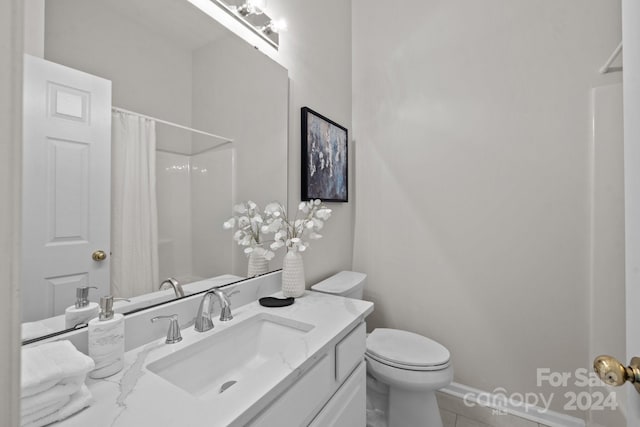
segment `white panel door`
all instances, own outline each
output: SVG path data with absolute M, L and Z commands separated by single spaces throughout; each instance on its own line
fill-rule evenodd
M 24 71 L 23 170 L 23 216 L 22 281 L 23 321 L 32 321 L 64 313 L 64 309 L 75 302 L 75 288 L 87 285 L 99 287 L 91 300 L 109 293 L 110 207 L 111 81 L 25 54 Z M 103 251 L 108 256 L 103 261 L 95 261 L 91 255 L 96 251 Z

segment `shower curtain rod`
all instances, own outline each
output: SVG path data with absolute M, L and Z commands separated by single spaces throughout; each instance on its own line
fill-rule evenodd
M 622 51 L 623 45 L 622 40 L 617 47 L 615 49 L 604 65 L 600 68 L 599 72 L 602 74 L 606 74 L 612 71 L 619 71 L 623 68 L 619 67 L 611 67 L 611 65 L 616 58 L 620 53 Z
M 144 118 L 148 119 L 167 125 L 189 131 L 199 134 L 211 137 L 225 141 L 224 143 L 232 143 L 233 139 L 210 133 L 178 124 L 160 119 L 150 116 L 128 110 L 119 107 L 111 106 L 112 111 L 120 112 L 133 115 Z

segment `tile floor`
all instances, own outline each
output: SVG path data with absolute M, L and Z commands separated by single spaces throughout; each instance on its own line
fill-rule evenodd
M 437 395 L 438 403 L 443 421 L 444 427 L 549 427 L 544 425 L 512 415 L 497 414 L 491 408 L 479 407 L 480 406 L 470 407 L 465 405 L 463 400 L 450 395 L 438 392 Z

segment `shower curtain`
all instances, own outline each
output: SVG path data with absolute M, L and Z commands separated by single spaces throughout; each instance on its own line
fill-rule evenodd
M 155 161 L 156 147 L 155 121 L 126 113 L 114 112 L 112 116 L 112 161 L 111 246 L 111 293 L 117 297 L 131 297 L 151 292 L 156 289 L 159 283 L 157 210 Z

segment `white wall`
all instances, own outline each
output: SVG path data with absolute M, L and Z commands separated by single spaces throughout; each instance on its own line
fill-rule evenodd
M 556 393 L 552 408 L 560 411 L 566 402 L 560 389 L 536 386 L 536 368 L 572 373 L 579 367 L 589 368 L 591 151 L 590 88 L 619 80 L 619 75 L 599 76 L 597 71 L 620 40 L 620 7 L 618 2 L 493 0 L 484 2 L 407 0 L 401 8 L 394 3 L 353 0 L 353 85 L 354 137 L 358 142 L 357 173 L 357 209 L 353 268 L 370 274 L 365 296 L 377 303 L 370 325 L 407 329 L 436 339 L 452 350 L 456 381 L 487 391 L 503 386 L 508 392 Z
M 195 51 L 193 55 L 193 123 L 197 128 L 231 137 L 234 141 L 231 147 L 234 165 L 233 203 L 217 204 L 217 212 L 225 217 L 232 216 L 232 204 L 251 199 L 262 207 L 274 200 L 285 201 L 287 197 L 287 130 L 286 126 L 288 114 L 288 85 L 287 70 L 240 39 L 234 35 L 221 38 Z M 248 262 L 240 247 L 234 243 L 232 251 L 233 274 L 246 276 Z M 231 242 L 232 232 L 223 230 L 219 222 L 214 230 L 210 230 L 211 236 Z M 270 269 L 281 268 L 281 257 L 271 261 Z M 208 172 L 213 176 L 226 173 L 227 168 Z M 206 248 L 201 248 L 193 253 L 206 253 Z M 218 152 L 229 158 L 230 153 Z M 194 212 L 198 217 L 205 211 Z M 206 218 L 200 218 L 200 222 L 206 222 Z
M 157 191 L 159 277 L 161 281 L 169 277 L 174 277 L 181 283 L 188 283 L 183 279 L 192 274 L 192 224 L 191 220 L 192 210 L 191 177 L 191 158 L 187 155 L 156 151 L 156 187 L 162 191 Z M 190 135 L 183 135 L 185 139 L 190 140 Z
M 87 72 L 113 81 L 113 102 L 116 106 L 186 125 L 191 124 L 191 51 L 163 35 L 161 31 L 155 32 L 117 13 L 101 0 L 54 0 L 46 4 L 45 59 Z M 163 129 L 168 133 L 172 129 Z
M 301 107 L 307 106 L 348 128 L 350 139 L 352 130 L 351 109 L 351 5 L 349 1 L 339 0 L 312 1 L 289 0 L 269 0 L 268 5 L 271 16 L 285 18 L 288 24 L 288 31 L 280 35 L 278 59 L 289 71 L 290 84 L 289 91 L 289 106 L 288 199 L 290 212 L 295 211 L 300 200 L 301 159 Z M 323 230 L 323 239 L 312 242 L 310 249 L 304 255 L 306 279 L 308 286 L 339 271 L 352 269 L 353 222 L 356 195 L 354 183 L 354 143 L 349 143 L 349 203 L 330 203 L 333 214 Z
M 233 167 L 233 149 L 227 145 L 191 157 L 191 191 L 192 205 L 191 219 L 192 259 L 193 273 L 198 276 L 206 278 L 216 276 L 225 273 L 237 273 L 241 276 L 246 275 L 246 262 L 243 263 L 242 271 L 238 272 L 238 268 L 233 264 L 233 254 L 237 249 L 237 245 L 232 239 L 232 232 L 225 230 L 217 219 L 227 218 L 234 203 L 232 187 Z
M 20 340 L 19 265 L 17 257 L 19 253 L 20 207 L 21 146 L 22 86 L 22 21 L 23 5 L 22 0 L 0 1 L 0 198 L 4 202 L 0 204 L 0 280 L 4 297 L 0 299 L 0 337 L 3 341 L 0 351 L 0 426 L 13 426 L 18 425 L 20 413 L 19 405 Z

